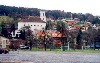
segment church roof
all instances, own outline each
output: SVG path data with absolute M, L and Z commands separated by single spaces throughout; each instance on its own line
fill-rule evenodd
M 40 19 L 42 18 L 35 16 L 31 17 L 30 17 L 22 19 L 21 20 L 20 22 L 35 22 L 46 23 L 42 20 Z

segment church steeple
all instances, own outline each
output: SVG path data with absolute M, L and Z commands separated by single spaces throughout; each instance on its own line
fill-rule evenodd
M 45 21 L 46 23 L 46 20 L 45 11 L 41 10 L 40 12 L 40 16 L 41 20 Z

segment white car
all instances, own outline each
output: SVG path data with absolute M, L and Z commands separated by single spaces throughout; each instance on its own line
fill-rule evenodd
M 29 46 L 21 45 L 20 44 L 20 49 L 29 49 Z

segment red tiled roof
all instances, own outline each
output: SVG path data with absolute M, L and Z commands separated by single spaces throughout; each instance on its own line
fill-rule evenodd
M 75 25 L 76 29 L 80 29 L 82 27 L 80 26 L 76 26 Z
M 42 20 L 41 19 L 41 18 L 36 16 L 32 17 L 30 17 L 22 19 L 20 22 L 35 22 L 46 23 Z
M 59 40 L 53 40 L 53 42 L 55 42 L 57 44 L 61 45 L 63 43 Z
M 62 34 L 59 32 L 52 32 L 51 35 L 53 37 L 62 37 Z
M 47 33 L 39 32 L 38 31 L 37 35 L 40 36 L 44 37 L 46 34 Z
M 73 20 L 67 20 L 65 21 L 69 24 L 75 24 L 75 21 Z

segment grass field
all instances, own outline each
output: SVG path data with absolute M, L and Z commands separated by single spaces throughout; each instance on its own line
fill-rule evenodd
M 96 50 L 92 49 L 83 50 L 79 49 L 73 50 L 67 50 L 63 51 L 60 49 L 51 49 L 51 52 L 82 52 L 86 53 L 84 52 L 89 53 L 100 53 L 100 49 L 98 50 L 97 48 Z M 44 49 L 34 48 L 32 48 L 32 51 L 45 51 Z M 47 49 L 46 51 L 50 52 L 50 49 Z

